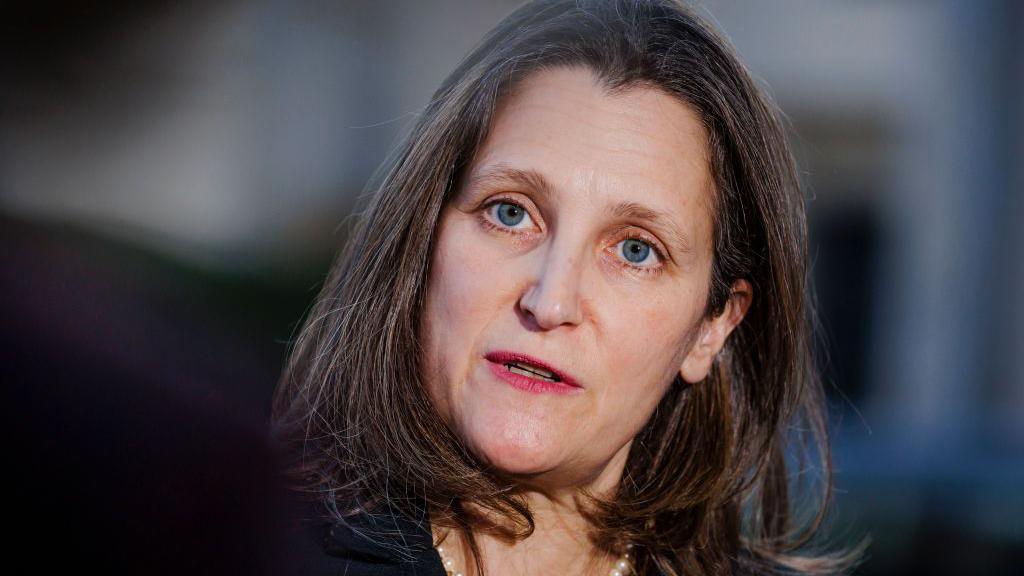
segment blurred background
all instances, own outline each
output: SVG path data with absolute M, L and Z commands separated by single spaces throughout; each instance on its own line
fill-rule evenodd
M 488 30 L 520 3 L 515 0 L 291 2 L 145 2 L 5 2 L 0 10 L 0 211 L 3 377 L 11 436 L 9 487 L 29 513 L 16 543 L 61 551 L 89 550 L 91 560 L 160 572 L 197 571 L 230 550 L 252 562 L 247 571 L 273 573 L 272 552 L 248 544 L 273 540 L 279 510 L 268 473 L 271 452 L 262 443 L 273 387 L 297 324 L 316 294 L 370 175 L 415 120 L 439 82 Z M 835 540 L 874 539 L 861 574 L 1020 574 L 1024 559 L 1024 24 L 1024 4 L 1011 0 L 862 1 L 813 0 L 707 1 L 692 3 L 719 26 L 788 117 L 810 200 L 813 272 L 819 292 L 837 471 Z M 132 546 L 154 551 L 144 558 L 129 557 Z

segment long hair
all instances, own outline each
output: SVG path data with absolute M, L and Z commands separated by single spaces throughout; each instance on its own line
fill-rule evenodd
M 410 515 L 418 501 L 464 532 L 478 555 L 467 502 L 505 518 L 517 539 L 531 534 L 534 517 L 509 482 L 489 469 L 466 448 L 433 407 L 421 376 L 420 325 L 435 229 L 441 212 L 487 134 L 496 106 L 523 77 L 543 68 L 581 65 L 594 71 L 608 94 L 638 86 L 652 87 L 677 98 L 697 112 L 710 137 L 711 169 L 714 176 L 712 280 L 705 313 L 711 318 L 726 304 L 733 280 L 743 278 L 753 284 L 753 300 L 744 319 L 730 336 L 705 381 L 688 387 L 678 378 L 634 441 L 618 490 L 609 500 L 593 499 L 590 520 L 598 543 L 622 537 L 634 543 L 637 574 L 769 573 L 783 568 L 800 573 L 837 573 L 849 568 L 859 552 L 829 552 L 816 546 L 830 501 L 832 475 L 823 394 L 812 356 L 813 302 L 807 275 L 807 235 L 803 196 L 779 111 L 756 85 L 727 42 L 685 6 L 670 0 L 539 0 L 520 7 L 489 32 L 442 83 L 409 134 L 371 183 L 372 201 L 360 214 L 295 342 L 275 395 L 272 416 L 276 436 L 296 451 L 291 467 L 294 488 L 326 502 L 339 518 L 383 505 Z M 798 481 L 792 482 L 787 469 L 796 464 Z M 803 482 L 816 467 L 819 482 Z

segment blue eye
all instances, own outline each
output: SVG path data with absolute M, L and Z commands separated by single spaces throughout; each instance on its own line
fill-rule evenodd
M 651 246 L 645 242 L 637 239 L 630 238 L 621 242 L 622 247 L 621 251 L 624 257 L 630 262 L 637 264 L 644 262 L 651 253 Z
M 506 202 L 501 202 L 497 204 L 497 218 L 504 225 L 512 227 L 520 223 L 526 215 L 525 209 L 518 205 Z

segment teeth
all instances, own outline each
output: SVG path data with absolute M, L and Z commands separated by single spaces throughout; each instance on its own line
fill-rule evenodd
M 510 371 L 530 377 L 538 377 L 538 376 L 551 381 L 559 381 L 559 379 L 551 372 L 529 364 L 521 363 L 509 363 L 505 365 Z

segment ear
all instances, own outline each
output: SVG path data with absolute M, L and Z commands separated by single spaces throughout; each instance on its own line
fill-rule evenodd
M 722 348 L 729 334 L 742 320 L 752 301 L 752 287 L 747 280 L 739 279 L 733 283 L 729 297 L 721 313 L 717 316 L 703 321 L 697 338 L 681 366 L 680 374 L 684 381 L 694 384 L 703 380 L 708 374 L 716 356 Z

